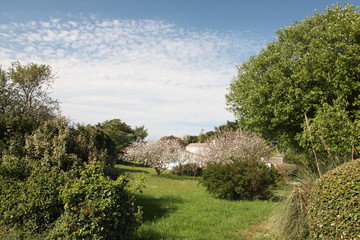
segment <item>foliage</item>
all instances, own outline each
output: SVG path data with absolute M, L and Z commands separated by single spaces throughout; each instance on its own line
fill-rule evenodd
M 359 139 L 356 133 L 360 130 L 359 122 L 351 120 L 352 117 L 347 110 L 347 103 L 343 102 L 334 101 L 332 106 L 325 102 L 317 111 L 316 115 L 310 122 L 312 138 L 312 142 L 309 141 L 310 137 L 310 131 L 305 131 L 297 136 L 301 145 L 310 149 L 310 145 L 314 148 L 320 161 L 320 169 L 324 172 L 336 167 L 349 160 L 354 158 L 354 156 L 358 155 L 355 150 L 355 146 L 359 146 Z
M 191 143 L 197 143 L 198 141 L 198 136 L 192 135 L 185 135 L 182 139 L 183 143 L 184 141 L 185 146 L 190 144 Z
M 241 200 L 245 199 L 249 200 L 256 199 L 270 199 L 273 195 L 273 191 L 277 185 L 281 178 L 281 174 L 272 167 L 270 168 L 263 164 L 255 161 L 242 161 L 236 160 L 231 163 L 223 164 L 215 163 L 207 165 L 202 176 L 202 184 L 206 187 L 208 192 L 219 198 L 231 200 Z
M 44 231 L 51 227 L 51 224 L 61 215 L 63 206 L 61 199 L 59 197 L 60 190 L 66 181 L 66 175 L 54 170 L 52 171 L 45 167 L 41 167 L 32 171 L 30 176 L 27 177 L 25 181 L 20 181 L 15 178 L 9 178 L 8 176 L 0 175 L 1 182 L 0 199 L 1 204 L 0 209 L 1 214 L 0 221 L 2 224 L 34 233 L 39 233 Z
M 44 122 L 32 135 L 31 135 L 26 138 L 26 154 L 31 162 L 32 164 L 46 166 L 50 168 L 56 168 L 65 171 L 75 168 L 85 163 L 94 163 L 99 161 L 103 162 L 106 173 L 110 173 L 111 168 L 113 167 L 116 160 L 115 148 L 112 142 L 106 134 L 98 128 L 90 125 L 84 126 L 78 124 L 75 128 L 69 125 L 66 119 L 61 118 Z
M 219 126 L 215 128 L 216 133 L 220 133 L 226 131 L 237 131 L 239 129 L 239 125 L 237 120 L 233 121 L 235 122 L 229 121 L 226 122 L 228 123 Z
M 144 140 L 147 136 L 147 130 L 143 128 L 145 127 L 143 126 L 137 127 L 133 129 L 128 125 L 124 122 L 123 122 L 119 119 L 111 119 L 113 120 L 108 120 L 98 125 L 104 132 L 106 132 L 115 144 L 116 146 L 116 150 L 119 152 L 130 146 L 131 143 L 138 140 Z
M 351 152 L 351 145 L 356 145 L 359 141 L 358 133 L 360 106 L 360 69 L 358 63 L 360 59 L 360 35 L 358 30 L 360 23 L 360 14 L 357 8 L 347 4 L 342 7 L 336 4 L 321 14 L 317 12 L 312 16 L 277 31 L 277 39 L 268 44 L 257 56 L 252 57 L 246 62 L 239 66 L 237 76 L 230 85 L 229 92 L 226 96 L 229 108 L 239 120 L 240 126 L 246 130 L 250 130 L 260 134 L 260 136 L 269 141 L 280 141 L 282 146 L 300 147 L 299 137 L 306 132 L 304 117 L 305 112 L 308 117 L 312 128 L 317 131 L 317 137 L 322 136 L 328 143 L 330 149 L 337 150 L 336 148 L 347 149 L 346 153 Z M 334 124 L 335 128 L 331 133 L 327 129 Z M 345 129 L 345 125 L 353 126 Z
M 18 62 L 13 62 L 10 67 L 8 71 L 8 76 L 12 81 L 16 87 L 18 100 L 18 105 L 22 106 L 21 111 L 24 113 L 28 114 L 37 110 L 43 110 L 40 108 L 48 108 L 52 106 L 56 107 L 56 101 L 52 100 L 49 96 L 49 88 L 53 82 L 54 78 L 50 66 L 41 64 L 30 63 L 26 65 L 22 65 Z
M 158 176 L 164 171 L 169 168 L 171 164 L 177 163 L 181 158 L 181 154 L 183 150 L 182 146 L 180 144 L 177 140 L 163 140 L 150 140 L 147 142 L 134 142 L 126 151 L 126 158 L 133 161 L 149 166 L 155 169 Z
M 309 227 L 307 219 L 308 208 L 308 204 L 312 187 L 308 182 L 304 182 L 294 187 L 291 193 L 286 200 L 279 209 L 272 227 L 272 236 L 276 239 L 286 239 L 299 240 L 308 239 L 309 235 Z
M 359 228 L 360 230 L 360 224 L 359 220 L 360 216 L 360 203 L 359 199 L 360 193 L 360 160 L 359 159 L 344 164 L 324 174 L 315 184 L 312 191 L 309 203 L 308 219 L 309 223 L 311 236 L 315 239 L 319 238 L 324 239 L 355 239 L 360 237 Z
M 233 161 L 260 161 L 263 157 L 263 159 L 267 159 L 270 155 L 272 151 L 272 148 L 266 144 L 263 140 L 252 133 L 247 133 L 240 130 L 234 131 L 222 131 L 212 140 L 207 142 L 206 155 L 209 162 L 221 163 L 225 163 Z
M 30 63 L 24 66 L 15 61 L 7 71 L 0 69 L 0 149 L 1 153 L 0 162 L 0 238 L 11 237 L 13 232 L 20 232 L 21 238 L 26 238 L 22 235 L 45 237 L 56 227 L 53 232 L 65 238 L 69 237 L 63 231 L 74 223 L 68 218 L 76 219 L 64 206 L 71 197 L 80 206 L 109 211 L 120 211 L 106 215 L 102 221 L 106 224 L 110 222 L 111 226 L 97 234 L 95 238 L 101 239 L 103 235 L 110 239 L 115 237 L 128 238 L 135 230 L 139 224 L 140 214 L 134 212 L 134 200 L 132 190 L 128 186 L 128 180 L 123 177 L 113 180 L 105 176 L 113 176 L 114 164 L 117 157 L 114 143 L 100 127 L 79 125 L 73 126 L 64 118 L 57 116 L 58 103 L 50 98 L 48 90 L 54 77 L 49 66 Z M 84 230 L 77 235 L 84 236 L 87 229 L 87 222 L 78 220 L 76 227 Z M 74 216 L 82 218 L 82 214 Z M 66 219 L 65 223 L 60 219 Z M 72 239 L 79 236 L 71 236 Z M 75 188 L 80 185 L 80 189 Z
M 64 212 L 59 219 L 55 222 L 55 226 L 52 230 L 49 238 L 53 239 L 131 239 L 135 231 L 140 224 L 141 213 L 139 209 L 136 213 L 134 206 L 134 196 L 128 185 L 129 180 L 125 177 L 121 176 L 114 181 L 103 176 L 101 167 L 97 166 L 91 166 L 80 172 L 80 177 L 63 188 L 61 192 L 61 198 L 64 204 Z
M 180 164 L 172 168 L 171 171 L 173 174 L 182 176 L 183 175 L 188 176 L 192 176 L 196 177 L 197 176 L 201 176 L 202 172 L 202 167 L 195 163 L 187 163 L 185 164 Z
M 22 150 L 25 144 L 24 137 L 30 134 L 45 121 L 54 118 L 57 114 L 59 107 L 57 102 L 49 97 L 49 89 L 54 79 L 50 66 L 31 63 L 22 66 L 19 62 L 13 62 L 8 70 L 4 70 L 0 68 L 0 142 L 0 152 L 8 151 L 19 156 L 23 154 Z
M 298 174 L 298 166 L 296 164 L 292 164 L 284 163 L 279 166 L 277 166 L 277 168 L 288 180 L 292 180 L 296 178 Z

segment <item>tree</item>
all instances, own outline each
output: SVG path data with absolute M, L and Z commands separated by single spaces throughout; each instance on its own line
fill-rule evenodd
M 0 151 L 12 148 L 19 152 L 23 149 L 25 136 L 30 134 L 45 121 L 52 119 L 58 115 L 59 106 L 57 101 L 50 98 L 50 94 L 49 89 L 54 80 L 54 76 L 51 72 L 51 68 L 47 65 L 41 65 L 33 63 L 22 65 L 18 62 L 13 62 L 7 71 L 0 68 L 0 144 Z
M 238 121 L 233 121 L 235 122 L 229 121 L 227 121 L 227 123 L 223 125 L 221 125 L 217 127 L 215 127 L 216 134 L 217 133 L 224 131 L 235 131 L 239 129 Z
M 181 138 L 173 136 L 174 135 L 169 135 L 171 136 L 164 136 L 160 138 L 160 141 L 173 141 L 173 140 L 178 142 L 183 148 L 184 146 L 185 148 L 186 144 Z
M 185 135 L 182 139 L 182 140 L 185 144 L 186 145 L 190 144 L 191 143 L 197 143 L 198 141 L 198 136 L 194 135 Z
M 181 159 L 181 153 L 183 152 L 183 148 L 177 140 L 163 140 L 150 140 L 147 142 L 142 142 L 138 141 L 133 143 L 126 151 L 126 158 L 131 160 L 145 165 L 154 168 L 158 176 L 164 171 L 168 168 L 174 163 L 178 163 Z
M 301 141 L 301 136 L 307 131 L 304 114 L 306 114 L 309 119 L 311 129 L 316 123 L 317 137 L 326 135 L 330 131 L 336 132 L 332 136 L 338 139 L 333 143 L 346 145 L 351 152 L 351 146 L 359 143 L 360 97 L 360 34 L 359 30 L 360 22 L 360 14 L 354 6 L 346 4 L 343 8 L 338 3 L 321 14 L 316 11 L 312 17 L 308 17 L 302 21 L 297 21 L 289 27 L 285 27 L 277 31 L 277 39 L 268 44 L 258 55 L 251 58 L 238 67 L 238 73 L 230 85 L 228 94 L 226 96 L 228 106 L 238 119 L 240 125 L 243 129 L 253 131 L 269 141 L 279 141 L 282 146 L 290 146 L 300 149 L 306 147 L 306 142 Z M 342 115 L 336 114 L 331 114 L 333 122 L 339 124 L 344 117 L 357 130 L 344 134 L 342 128 L 332 127 L 325 117 L 331 108 L 332 113 L 342 110 Z M 341 141 L 340 137 L 349 134 L 348 141 Z M 329 148 L 336 148 L 332 144 Z
M 264 140 L 252 133 L 244 132 L 240 130 L 235 131 L 227 130 L 219 133 L 214 139 L 207 142 L 207 146 L 205 154 L 207 158 L 207 162 L 218 163 L 227 163 L 235 161 L 255 161 L 259 162 L 262 159 L 266 160 L 270 155 L 272 151 L 272 148 L 266 144 Z
M 109 136 L 112 139 L 116 146 L 116 150 L 119 152 L 130 146 L 131 143 L 137 140 L 144 140 L 147 136 L 147 131 L 148 130 L 144 129 L 144 126 L 136 127 L 133 129 L 128 125 L 124 122 L 123 122 L 119 119 L 111 119 L 113 120 L 108 120 L 101 123 L 99 125 Z
M 141 141 L 146 140 L 144 139 L 148 136 L 148 132 L 147 129 L 145 129 L 144 125 L 140 126 L 135 126 L 134 130 L 133 128 L 134 140 L 137 141 Z
M 20 97 L 19 102 L 22 107 L 22 112 L 28 114 L 37 111 L 53 112 L 53 110 L 58 109 L 58 105 L 56 101 L 52 100 L 49 96 L 50 93 L 49 90 L 54 80 L 54 75 L 52 74 L 51 67 L 47 65 L 41 64 L 30 63 L 26 65 L 22 65 L 18 62 L 13 62 L 10 67 L 8 71 L 8 76 L 14 84 L 17 90 L 18 96 Z

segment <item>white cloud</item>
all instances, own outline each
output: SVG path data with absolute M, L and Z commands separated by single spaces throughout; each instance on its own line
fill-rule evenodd
M 57 74 L 53 96 L 59 100 L 64 114 L 78 122 L 94 124 L 114 118 L 119 118 L 131 125 L 144 125 L 152 136 L 198 134 L 202 128 L 206 131 L 217 125 L 233 119 L 232 114 L 226 111 L 225 98 L 226 89 L 235 74 L 235 65 L 256 53 L 265 45 L 264 41 L 234 33 L 223 33 L 208 31 L 196 32 L 159 20 L 104 20 L 94 17 L 88 18 L 66 20 L 56 19 L 38 22 L 2 24 L 0 28 L 0 51 L 0 63 L 4 66 L 17 59 L 23 63 L 32 62 L 49 64 Z

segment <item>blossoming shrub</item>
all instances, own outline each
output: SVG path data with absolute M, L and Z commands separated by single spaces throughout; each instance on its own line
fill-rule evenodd
M 61 192 L 61 198 L 64 204 L 64 212 L 56 222 L 54 227 L 51 232 L 50 239 L 132 239 L 133 234 L 140 224 L 141 220 L 141 211 L 134 209 L 134 196 L 128 186 L 128 179 L 123 176 L 118 177 L 115 181 L 101 175 L 102 170 L 98 167 L 92 167 L 80 172 L 80 178 L 73 182 L 68 184 Z
M 209 192 L 218 198 L 230 200 L 237 200 L 268 199 L 272 197 L 274 188 L 277 186 L 278 182 L 282 177 L 280 173 L 272 167 L 271 168 L 257 161 L 234 161 L 231 163 L 223 164 L 215 163 L 207 165 L 203 173 L 201 182 L 206 187 L 208 192 Z

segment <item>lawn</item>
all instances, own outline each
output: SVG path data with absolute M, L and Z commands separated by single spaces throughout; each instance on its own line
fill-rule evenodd
M 130 163 L 116 165 L 120 171 L 129 174 L 137 179 L 142 175 L 145 177 L 146 187 L 142 193 L 136 194 L 136 204 L 143 207 L 143 223 L 137 233 L 139 239 L 192 239 L 196 240 L 205 239 L 253 239 L 266 238 L 268 223 L 267 219 L 272 215 L 274 208 L 280 203 L 269 201 L 227 201 L 214 198 L 206 192 L 204 187 L 199 183 L 199 179 L 193 181 L 192 177 L 180 177 L 165 171 L 159 178 L 153 169 Z

